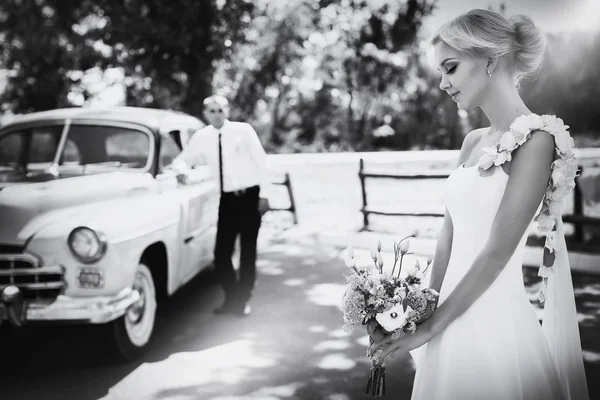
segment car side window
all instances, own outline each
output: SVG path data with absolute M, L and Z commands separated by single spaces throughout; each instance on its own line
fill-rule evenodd
M 149 156 L 150 143 L 148 135 L 142 132 L 133 130 L 123 129 L 119 131 L 115 130 L 106 136 L 105 145 L 106 155 L 107 161 L 114 161 L 123 163 L 136 168 L 140 168 L 144 166 Z
M 61 164 L 69 164 L 92 165 L 98 167 L 113 167 L 138 169 L 146 167 L 151 155 L 151 137 L 146 133 L 140 130 L 123 127 L 103 125 L 72 124 L 69 130 L 67 140 L 61 158 Z
M 159 154 L 159 168 L 160 172 L 164 171 L 165 167 L 171 164 L 176 156 L 181 152 L 181 148 L 179 143 L 177 141 L 179 138 L 179 131 L 171 131 L 166 135 L 162 136 L 161 146 Z
M 61 127 L 53 127 L 49 128 L 33 129 L 31 137 L 31 144 L 29 148 L 28 168 L 33 169 L 38 169 L 47 168 L 51 166 L 55 156 L 61 134 Z
M 24 140 L 23 136 L 19 131 L 14 133 L 10 133 L 0 137 L 0 163 L 18 163 L 24 145 Z
M 62 163 L 67 164 L 73 164 L 77 165 L 81 164 L 81 153 L 79 148 L 75 142 L 71 139 L 67 139 L 63 153 L 62 158 Z

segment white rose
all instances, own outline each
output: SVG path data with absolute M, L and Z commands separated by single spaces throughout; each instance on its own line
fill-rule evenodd
M 510 151 L 514 150 L 517 146 L 517 141 L 514 133 L 513 133 L 509 131 L 503 134 L 500 140 L 500 149 L 502 150 L 506 150 Z
M 575 184 L 575 173 L 569 170 L 569 169 L 566 165 L 565 167 L 561 167 L 553 169 L 551 177 L 552 186 L 556 187 L 560 187 L 564 186 L 570 188 L 574 188 Z
M 578 168 L 577 161 L 573 158 L 568 159 L 558 159 L 553 162 L 552 169 L 552 179 L 554 184 L 561 183 L 559 184 L 568 183 L 574 180 L 577 174 Z
M 561 130 L 554 133 L 556 145 L 561 155 L 568 156 L 572 154 L 574 146 L 574 141 L 570 134 L 567 130 Z
M 486 170 L 493 166 L 496 159 L 498 155 L 495 147 L 488 147 L 481 149 L 485 152 L 484 153 L 479 160 L 478 164 L 479 168 Z
M 554 218 L 553 218 L 546 214 L 541 214 L 536 218 L 536 222 L 538 223 L 540 232 L 548 232 L 552 230 L 554 228 L 555 222 Z
M 531 114 L 526 118 L 528 118 L 528 122 L 529 124 L 530 130 L 537 130 L 541 129 L 544 125 L 544 121 L 543 120 L 539 115 L 535 114 Z
M 506 162 L 511 160 L 511 153 L 508 151 L 503 151 L 499 153 L 498 156 L 494 162 L 495 166 L 499 166 Z
M 528 117 L 526 115 L 522 115 L 514 120 L 512 124 L 510 126 L 510 130 L 514 132 L 515 133 L 524 134 L 529 133 L 530 130 Z
M 548 198 L 551 200 L 560 201 L 564 200 L 570 193 L 572 190 L 574 186 L 574 184 L 566 183 L 568 184 L 562 184 L 557 187 L 555 187 L 553 191 L 549 194 Z
M 376 315 L 376 321 L 388 332 L 392 332 L 397 329 L 401 328 L 405 325 L 406 321 L 406 314 L 412 309 L 408 306 L 405 312 L 402 305 L 403 304 L 397 304 L 389 310 Z
M 562 211 L 562 209 L 563 201 L 551 200 L 548 203 L 548 210 L 551 215 L 557 215 L 555 216 L 561 215 Z
M 525 142 L 531 130 L 530 128 L 530 124 L 529 120 L 527 116 L 523 115 L 523 116 L 517 118 L 510 126 L 510 131 L 514 134 L 516 142 L 520 145 Z
M 568 131 L 569 126 L 564 124 L 563 120 L 552 115 L 544 115 L 541 117 L 545 125 L 543 129 L 550 133 L 555 137 L 555 141 L 560 153 L 564 155 L 571 155 L 573 150 L 574 144 L 573 140 Z
M 556 247 L 556 237 L 554 232 L 548 232 L 546 237 L 545 246 L 546 247 L 552 252 L 554 252 Z
M 545 125 L 544 130 L 545 130 L 552 133 L 552 132 L 556 132 L 560 130 L 565 130 L 570 127 L 568 126 L 563 123 L 563 120 L 552 115 L 542 115 L 541 118 Z

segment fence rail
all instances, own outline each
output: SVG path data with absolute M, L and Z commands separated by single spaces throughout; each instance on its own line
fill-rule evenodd
M 388 216 L 407 216 L 430 217 L 443 217 L 444 213 L 432 212 L 429 210 L 421 210 L 393 211 L 377 209 L 368 206 L 367 195 L 365 181 L 368 178 L 380 178 L 404 180 L 416 180 L 447 179 L 451 172 L 417 173 L 400 173 L 384 171 L 370 172 L 365 172 L 364 160 L 361 158 L 359 162 L 359 170 L 358 175 L 361 183 L 362 201 L 362 206 L 361 211 L 363 215 L 363 230 L 369 230 L 369 214 Z M 563 222 L 574 224 L 574 229 L 573 240 L 580 243 L 584 242 L 584 235 L 583 226 L 587 225 L 596 226 L 600 226 L 600 218 L 585 216 L 583 213 L 583 198 L 579 182 L 579 176 L 575 178 L 576 185 L 574 189 L 574 207 L 573 214 L 569 214 L 563 215 Z M 579 166 L 579 175 L 583 172 L 583 166 Z
M 284 173 L 284 181 L 272 181 L 271 183 L 274 185 L 281 185 L 286 186 L 290 202 L 290 206 L 286 208 L 270 207 L 270 211 L 287 211 L 292 213 L 293 218 L 293 222 L 295 225 L 298 224 L 296 205 L 290 178 L 289 173 Z

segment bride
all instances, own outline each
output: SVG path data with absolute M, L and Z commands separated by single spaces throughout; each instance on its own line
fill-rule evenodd
M 384 365 L 399 355 L 418 348 L 415 357 L 417 367 L 412 399 L 428 400 L 443 399 L 500 399 L 513 400 L 588 399 L 572 285 L 560 210 L 565 197 L 573 188 L 577 165 L 573 155 L 573 141 L 561 119 L 548 115 L 537 116 L 526 107 L 517 90 L 519 81 L 539 67 L 545 47 L 544 38 L 528 17 L 520 16 L 508 20 L 499 14 L 484 10 L 472 10 L 441 27 L 432 41 L 437 66 L 441 73 L 440 89 L 446 91 L 463 111 L 479 106 L 491 122 L 491 126 L 470 132 L 464 140 L 456 169 L 445 183 L 445 219 L 437 242 L 430 286 L 440 293 L 438 308 L 431 318 L 419 326 L 416 333 L 396 340 L 389 338 L 372 345 L 371 353 Z M 541 283 L 540 300 L 545 302 L 543 327 L 539 322 L 526 294 L 522 273 L 523 255 L 529 225 L 535 218 L 539 231 L 546 235 L 543 264 L 540 268 Z

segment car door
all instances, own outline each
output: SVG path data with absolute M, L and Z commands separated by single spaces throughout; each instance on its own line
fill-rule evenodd
M 180 210 L 180 222 L 177 246 L 179 253 L 176 275 L 180 284 L 185 283 L 203 269 L 212 263 L 214 245 L 216 237 L 216 226 L 218 214 L 218 191 L 217 185 L 208 167 L 203 165 L 197 166 L 190 171 L 188 184 L 179 183 L 173 173 L 166 168 L 181 151 L 181 146 L 186 144 L 186 139 L 181 136 L 183 128 L 169 130 L 166 134 L 161 135 L 161 144 L 159 152 L 159 180 L 164 193 Z

